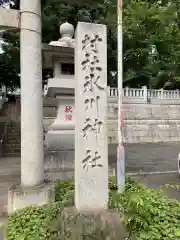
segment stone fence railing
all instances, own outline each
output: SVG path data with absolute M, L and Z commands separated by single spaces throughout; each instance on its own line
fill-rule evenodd
M 123 103 L 149 103 L 176 104 L 180 104 L 180 90 L 174 90 L 154 89 L 147 89 L 146 85 L 141 88 L 127 88 L 129 87 L 123 88 Z M 109 101 L 117 101 L 118 93 L 118 88 L 112 88 L 108 87 L 108 93 Z M 47 87 L 45 84 L 44 89 L 44 95 L 46 95 Z M 19 88 L 16 92 L 16 95 L 20 94 L 20 90 Z M 1 93 L 0 95 L 1 97 Z
M 123 102 L 126 103 L 130 102 L 137 103 L 159 103 L 180 104 L 180 91 L 178 90 L 171 90 L 157 89 L 159 90 L 153 89 L 147 89 L 147 87 L 145 86 L 140 89 L 136 88 L 127 88 L 129 87 L 123 88 Z M 111 98 L 117 98 L 118 96 L 118 88 L 112 88 L 108 87 L 108 96 Z

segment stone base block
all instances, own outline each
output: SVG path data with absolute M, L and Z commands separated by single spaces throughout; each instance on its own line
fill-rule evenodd
M 13 186 L 9 189 L 8 194 L 8 206 L 7 211 L 9 216 L 10 215 L 16 211 L 20 209 L 24 208 L 31 205 L 37 205 L 41 206 L 47 204 L 49 204 L 54 201 L 55 197 L 54 185 L 50 182 L 46 182 L 38 186 L 30 187 L 26 188 L 19 185 Z
M 64 170 L 69 169 L 73 170 L 74 168 L 74 150 L 67 150 L 65 151 L 46 151 L 45 156 L 44 166 L 44 170 L 47 171 L 52 172 L 54 170 L 58 171 L 59 170 Z
M 111 231 L 113 235 L 106 238 L 110 240 L 112 236 L 113 238 L 114 239 L 122 240 L 127 239 L 128 235 L 126 231 L 125 226 L 123 222 L 123 214 L 119 213 L 118 211 L 114 209 L 110 209 L 102 211 L 93 211 L 79 212 L 74 206 L 70 206 L 63 209 L 62 214 L 63 219 L 68 219 L 68 224 L 75 224 L 76 230 L 76 231 L 75 235 L 78 231 L 81 232 L 89 228 L 90 225 L 92 230 L 93 229 L 98 226 L 101 230 L 105 230 L 106 233 L 108 229 L 109 234 Z M 75 228 L 72 228 L 72 234 L 74 229 Z M 79 228 L 77 232 L 77 227 Z

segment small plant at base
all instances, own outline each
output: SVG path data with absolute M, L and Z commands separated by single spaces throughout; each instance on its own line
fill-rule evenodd
M 70 200 L 70 195 L 71 196 L 72 196 L 74 192 L 74 185 L 73 181 L 69 181 L 71 180 L 67 181 L 57 181 L 55 187 L 55 202 L 61 202 L 65 200 L 66 198 L 66 201 L 69 200 L 73 201 L 72 197 Z
M 116 204 L 120 207 L 121 211 L 123 210 L 125 217 L 126 226 L 128 227 L 130 235 L 129 239 L 138 240 L 175 240 L 180 239 L 180 203 L 177 201 L 169 199 L 161 194 L 163 192 L 157 192 L 146 188 L 132 181 L 127 180 L 126 189 L 125 193 L 122 195 L 115 195 L 116 200 Z
M 48 239 L 49 235 L 49 230 L 48 226 L 47 215 L 45 209 L 42 207 L 35 206 L 31 206 L 18 211 L 11 216 L 9 218 L 7 227 L 6 232 L 6 239 L 9 240 L 21 240 L 19 239 L 28 240 L 33 239 L 37 237 L 38 235 L 39 239 Z M 43 237 L 47 236 L 46 237 L 46 238 Z

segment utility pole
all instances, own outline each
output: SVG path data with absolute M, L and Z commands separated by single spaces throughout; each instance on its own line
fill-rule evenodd
M 118 136 L 117 157 L 117 178 L 118 192 L 120 193 L 124 192 L 125 188 L 125 152 L 123 138 L 123 111 L 122 107 L 123 87 L 123 38 L 122 17 L 122 0 L 117 0 L 117 50 L 118 68 L 117 72 L 118 80 Z

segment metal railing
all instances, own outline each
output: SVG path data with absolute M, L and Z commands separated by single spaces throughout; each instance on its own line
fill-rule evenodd
M 1 136 L 0 143 L 0 156 L 2 159 L 3 155 L 4 145 L 7 138 L 7 132 L 8 128 L 10 125 L 10 120 L 8 120 L 5 125 L 3 132 Z

